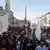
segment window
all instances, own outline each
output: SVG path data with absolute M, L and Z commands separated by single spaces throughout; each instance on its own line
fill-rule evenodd
M 44 21 L 46 25 L 47 23 L 47 18 L 45 16 Z
M 49 23 L 50 25 L 50 21 L 49 19 Z

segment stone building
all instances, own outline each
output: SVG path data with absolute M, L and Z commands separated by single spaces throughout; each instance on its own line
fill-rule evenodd
M 24 20 L 20 20 L 16 19 L 13 15 L 13 13 L 10 9 L 10 0 L 5 0 L 5 10 L 2 5 L 1 7 L 0 5 L 0 33 L 5 32 L 3 31 L 7 31 L 8 27 L 8 26 L 17 27 L 23 27 L 25 24 L 27 28 L 28 25 L 28 21 L 29 22 L 27 19 L 26 12 L 26 6 L 25 9 L 25 16 Z
M 10 0 L 5 0 L 5 10 L 2 5 L 1 7 L 0 5 L 0 33 L 1 33 L 7 30 L 9 24 L 12 24 L 14 19 L 16 19 L 13 15 L 13 13 L 10 9 Z
M 39 19 L 40 19 L 40 23 L 41 27 L 45 26 L 49 27 L 47 26 L 50 26 L 50 12 L 49 12 L 45 14 L 40 17 L 36 18 Z

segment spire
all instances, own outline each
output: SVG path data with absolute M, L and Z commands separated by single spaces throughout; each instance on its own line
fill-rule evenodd
M 8 11 L 10 10 L 10 0 L 5 0 L 5 10 Z
M 25 7 L 25 25 L 27 22 L 27 16 L 26 9 L 26 5 Z

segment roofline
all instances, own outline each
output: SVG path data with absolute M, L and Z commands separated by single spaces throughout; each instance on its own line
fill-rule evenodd
M 46 12 L 43 16 L 42 14 L 41 17 L 37 17 L 36 19 L 44 17 L 44 15 L 46 15 L 50 13 L 49 11 L 47 14 Z

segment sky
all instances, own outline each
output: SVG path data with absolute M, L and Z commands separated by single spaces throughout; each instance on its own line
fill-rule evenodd
M 10 8 L 13 12 L 14 13 L 14 17 L 18 18 L 19 19 L 24 19 L 25 15 L 25 5 L 27 9 L 27 19 L 32 20 L 30 21 L 35 21 L 35 18 L 39 17 L 44 14 L 50 11 L 50 0 L 10 0 Z M 0 0 L 0 6 L 3 6 L 4 8 L 5 4 L 5 0 Z

